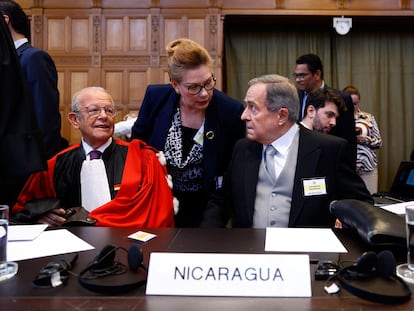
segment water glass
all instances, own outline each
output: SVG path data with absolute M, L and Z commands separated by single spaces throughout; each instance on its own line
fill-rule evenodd
M 14 262 L 9 262 L 7 259 L 7 248 L 8 236 L 9 214 L 9 205 L 0 205 L 0 281 L 6 280 L 12 277 L 17 273 L 18 269 L 18 264 Z
M 412 271 L 414 272 L 414 205 L 407 205 L 406 208 L 406 217 L 405 215 L 406 223 L 407 245 L 407 260 L 408 268 Z
M 398 266 L 396 270 L 397 274 L 406 281 L 410 283 L 414 283 L 414 204 L 410 204 L 405 207 L 405 223 L 406 227 L 407 249 L 407 263 L 402 264 Z
M 0 205 L 0 274 L 4 274 L 7 269 L 7 235 L 8 231 L 9 213 L 9 206 L 7 205 Z

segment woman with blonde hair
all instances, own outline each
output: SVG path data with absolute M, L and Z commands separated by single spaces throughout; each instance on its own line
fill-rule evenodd
M 229 164 L 234 143 L 239 139 L 245 136 L 245 124 L 240 118 L 243 111 L 243 105 L 215 88 L 216 78 L 213 72 L 212 59 L 206 49 L 196 42 L 185 38 L 180 38 L 169 43 L 167 47 L 170 84 L 149 85 L 142 103 L 138 117 L 132 128 L 132 138 L 142 139 L 165 153 L 168 171 L 173 181 L 173 192 L 179 203 L 179 210 L 175 217 L 175 224 L 179 227 L 199 227 L 206 203 L 211 193 L 221 187 L 222 178 Z

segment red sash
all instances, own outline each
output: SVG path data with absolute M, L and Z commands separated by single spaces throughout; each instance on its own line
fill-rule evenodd
M 172 192 L 167 183 L 166 178 L 167 174 L 166 167 L 160 165 L 154 149 L 137 140 L 133 140 L 129 145 L 123 176 L 119 191 L 114 199 L 92 211 L 89 216 L 97 220 L 97 225 L 101 226 L 124 227 L 170 227 L 174 226 L 173 198 Z

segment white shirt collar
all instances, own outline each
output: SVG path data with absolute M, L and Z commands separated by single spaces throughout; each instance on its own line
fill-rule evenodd
M 292 143 L 295 136 L 299 128 L 298 124 L 294 123 L 288 131 L 282 136 L 276 140 L 271 143 L 272 145 L 281 155 L 286 156 Z
M 17 49 L 25 43 L 29 41 L 28 40 L 27 38 L 21 38 L 23 39 L 19 39 L 15 41 L 14 42 L 15 48 Z
M 306 124 L 302 121 L 300 121 L 300 124 L 306 128 L 310 130 L 314 130 L 313 129 L 308 127 L 307 124 Z
M 84 141 L 82 137 L 82 145 L 85 151 L 85 152 L 86 157 L 94 148 L 93 148 Z M 112 137 L 110 137 L 107 142 L 102 145 L 99 148 L 95 149 L 101 152 L 104 153 L 105 149 L 110 145 L 112 141 Z

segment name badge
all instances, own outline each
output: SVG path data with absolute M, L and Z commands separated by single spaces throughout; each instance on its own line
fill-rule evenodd
M 309 256 L 302 254 L 289 255 L 285 254 L 239 254 L 183 253 L 159 253 L 151 252 L 146 291 L 146 295 L 170 295 L 193 296 L 246 296 L 269 297 L 311 297 L 311 286 Z
M 303 184 L 304 196 L 324 195 L 327 194 L 326 187 L 325 177 L 320 177 L 322 178 L 317 178 L 303 179 Z

